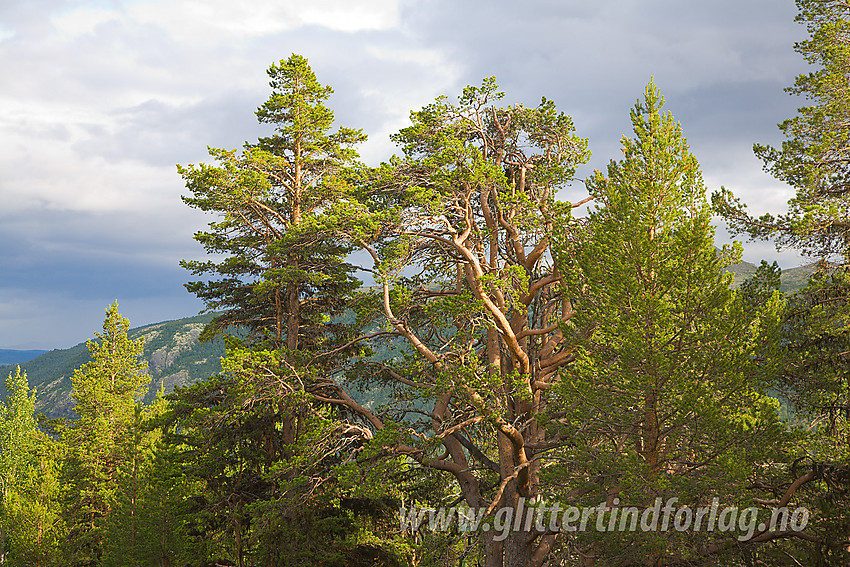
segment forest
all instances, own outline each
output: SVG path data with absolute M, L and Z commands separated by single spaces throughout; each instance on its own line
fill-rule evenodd
M 850 6 L 839 0 L 797 0 L 808 38 L 793 46 L 814 69 L 787 89 L 808 104 L 779 125 L 786 139 L 780 147 L 753 146 L 765 169 L 795 190 L 787 211 L 756 217 L 726 188 L 709 193 L 680 123 L 665 109 L 661 90 L 651 79 L 630 112 L 632 132 L 622 140 L 622 157 L 582 181 L 575 174 L 591 154 L 570 117 L 544 96 L 535 108 L 509 102 L 492 77 L 410 113 L 410 124 L 391 137 L 401 152 L 375 168 L 360 163 L 356 147 L 367 138 L 360 129 L 337 126 L 328 103 L 333 92 L 297 53 L 268 67 L 271 94 L 255 113 L 271 133 L 237 149 L 209 148 L 210 163 L 176 166 L 187 187 L 183 202 L 215 219 L 195 237 L 208 259 L 181 261 L 193 280 L 185 285 L 215 315 L 201 336 L 226 342 L 220 372 L 144 403 L 151 377 L 140 359 L 144 340 L 128 338 L 129 322 L 113 303 L 89 348 L 91 359 L 72 374 L 76 419 L 48 419 L 34 411 L 37 397 L 20 368 L 9 375 L 0 409 L 0 565 L 17 566 L 281 567 L 286 566 L 456 566 L 515 567 L 636 565 L 847 565 L 850 561 L 850 271 L 850 89 Z M 715 247 L 715 215 L 740 235 L 799 250 L 818 264 L 803 289 L 786 295 L 779 290 L 780 267 L 766 262 L 739 287 L 723 269 L 741 260 L 741 244 Z M 576 183 L 587 187 L 586 200 L 561 201 L 558 191 Z

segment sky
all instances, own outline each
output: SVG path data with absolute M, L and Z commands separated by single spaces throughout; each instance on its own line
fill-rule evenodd
M 388 136 L 408 124 L 408 114 L 444 94 L 453 99 L 468 85 L 494 75 L 509 104 L 536 105 L 544 95 L 574 119 L 578 135 L 589 138 L 593 158 L 578 174 L 582 179 L 619 157 L 620 138 L 629 132 L 629 111 L 653 76 L 701 165 L 709 192 L 727 186 L 755 212 L 781 212 L 793 191 L 764 172 L 752 149 L 753 142 L 780 144 L 783 138 L 776 125 L 804 103 L 782 91 L 807 67 L 792 45 L 805 37 L 793 0 L 376 0 L 260 0 L 238 3 L 227 0 L 4 0 L 0 2 L 0 259 L 0 348 L 66 348 L 90 338 L 102 325 L 105 308 L 114 301 L 135 326 L 197 314 L 205 306 L 182 287 L 192 276 L 177 265 L 181 258 L 203 258 L 203 250 L 191 237 L 214 219 L 188 207 L 179 198 L 187 192 L 175 164 L 210 162 L 206 147 L 236 148 L 269 132 L 252 113 L 270 95 L 266 68 L 295 52 L 306 57 L 319 80 L 336 90 L 329 102 L 339 125 L 362 128 L 370 138 L 359 150 L 365 163 L 376 166 L 397 151 Z M 744 260 L 776 259 L 786 269 L 806 262 L 793 252 L 777 253 L 772 243 L 745 243 Z M 561 194 L 575 201 L 587 194 L 580 181 Z M 718 242 L 730 240 L 719 220 Z

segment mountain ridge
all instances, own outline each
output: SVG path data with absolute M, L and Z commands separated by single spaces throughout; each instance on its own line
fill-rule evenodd
M 145 362 L 152 381 L 142 401 L 150 402 L 162 388 L 168 394 L 175 386 L 190 384 L 198 380 L 215 374 L 220 371 L 220 361 L 225 352 L 223 342 L 218 339 L 202 343 L 197 339 L 204 327 L 217 314 L 207 313 L 196 316 L 150 324 L 130 329 L 127 334 L 131 339 L 144 338 L 144 349 L 141 358 Z M 25 362 L 0 365 L 0 397 L 5 397 L 5 378 L 19 365 L 27 375 L 29 386 L 37 391 L 36 410 L 49 418 L 60 417 L 74 417 L 71 378 L 75 370 L 90 360 L 87 343 L 83 342 L 67 349 L 54 349 Z
M 16 349 L 0 348 L 0 365 L 14 365 L 30 361 L 31 360 L 48 352 L 48 350 L 40 350 L 34 349 L 24 350 Z
M 787 294 L 794 293 L 804 288 L 807 282 L 809 277 L 815 270 L 816 263 L 781 270 L 781 278 L 780 291 Z M 725 270 L 733 274 L 734 278 L 733 286 L 736 287 L 745 280 L 753 276 L 759 266 L 745 261 L 740 263 L 727 266 Z

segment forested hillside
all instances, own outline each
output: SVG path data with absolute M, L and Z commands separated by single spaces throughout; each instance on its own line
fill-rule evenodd
M 780 283 L 779 290 L 787 294 L 791 294 L 799 291 L 805 287 L 809 278 L 814 272 L 817 267 L 813 264 L 796 267 L 781 270 Z M 739 286 L 746 280 L 753 277 L 757 273 L 758 266 L 748 262 L 741 262 L 727 267 L 726 270 L 734 274 L 734 285 Z
M 152 401 L 161 388 L 167 393 L 172 391 L 175 386 L 190 384 L 217 373 L 221 369 L 220 361 L 224 354 L 224 344 L 219 340 L 200 342 L 198 338 L 204 327 L 214 317 L 213 313 L 153 324 L 131 329 L 128 334 L 131 339 L 144 338 L 144 348 L 141 359 L 147 363 L 147 370 L 151 377 L 151 382 L 142 400 L 147 403 Z M 38 391 L 36 411 L 41 412 L 47 417 L 74 417 L 71 378 L 75 370 L 90 360 L 89 352 L 84 342 L 68 349 L 53 350 L 19 365 L 27 374 L 30 387 Z M 0 366 L 0 373 L 4 377 L 15 370 L 16 365 Z M 0 395 L 6 396 L 6 388 L 0 384 Z

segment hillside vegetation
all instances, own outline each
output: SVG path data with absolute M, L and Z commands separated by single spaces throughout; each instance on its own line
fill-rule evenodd
M 201 343 L 198 338 L 205 325 L 213 318 L 215 314 L 205 314 L 197 316 L 147 325 L 130 330 L 128 334 L 131 339 L 144 338 L 144 350 L 142 358 L 147 364 L 148 372 L 151 376 L 151 384 L 143 401 L 147 403 L 153 400 L 161 388 L 168 394 L 175 386 L 190 384 L 219 372 L 224 351 L 223 343 L 219 340 Z M 36 411 L 44 413 L 46 417 L 74 417 L 71 378 L 75 370 L 90 360 L 89 352 L 84 342 L 68 349 L 53 350 L 19 365 L 27 374 L 30 385 L 38 391 Z M 16 365 L 0 366 L 0 372 L 4 377 L 14 371 Z M 0 384 L 0 394 L 5 397 L 5 388 Z
M 274 132 L 236 151 L 208 146 L 211 163 L 177 165 L 187 190 L 183 203 L 216 218 L 193 236 L 208 258 L 180 261 L 194 279 L 184 286 L 216 313 L 132 329 L 113 302 L 89 344 L 45 354 L 10 372 L 0 414 L 0 564 L 60 567 L 155 565 L 254 567 L 324 566 L 527 567 L 630 565 L 849 565 L 847 527 L 850 523 L 850 371 L 850 249 L 846 165 L 829 170 L 850 145 L 838 146 L 826 116 L 845 134 L 850 97 L 833 108 L 801 109 L 802 117 L 782 123 L 793 139 L 779 149 L 755 146 L 770 171 L 799 190 L 786 215 L 754 217 L 724 188 L 709 197 L 697 159 L 653 79 L 631 109 L 632 135 L 622 137 L 622 158 L 583 181 L 590 196 L 576 203 L 557 199 L 591 155 L 570 118 L 545 96 L 537 107 L 498 103 L 505 96 L 492 77 L 464 89 L 456 103 L 444 96 L 410 114 L 410 124 L 391 137 L 402 152 L 374 169 L 360 162 L 356 148 L 366 133 L 337 125 L 327 101 L 334 89 L 318 81 L 304 57 L 294 54 L 267 69 L 273 94 L 254 114 Z M 821 87 L 846 84 L 850 50 L 850 6 L 841 3 L 837 21 L 825 10 L 839 3 L 798 0 L 815 36 L 797 47 L 838 61 L 826 75 L 802 75 L 794 89 L 830 99 Z M 775 241 L 821 261 L 817 265 L 787 270 L 741 262 L 741 246 L 715 248 L 714 215 L 724 216 L 732 232 Z M 239 339 L 201 344 L 198 337 L 236 329 Z M 366 289 L 356 275 L 366 270 L 376 285 Z M 591 200 L 586 216 L 577 219 L 571 211 Z M 36 411 L 75 419 L 38 420 Z
M 809 277 L 814 271 L 814 264 L 781 270 L 781 284 L 779 290 L 787 294 L 791 294 L 800 291 L 805 287 Z M 757 266 L 749 262 L 742 262 L 728 267 L 726 270 L 734 274 L 734 286 L 737 287 L 745 280 L 752 277 L 756 272 Z

